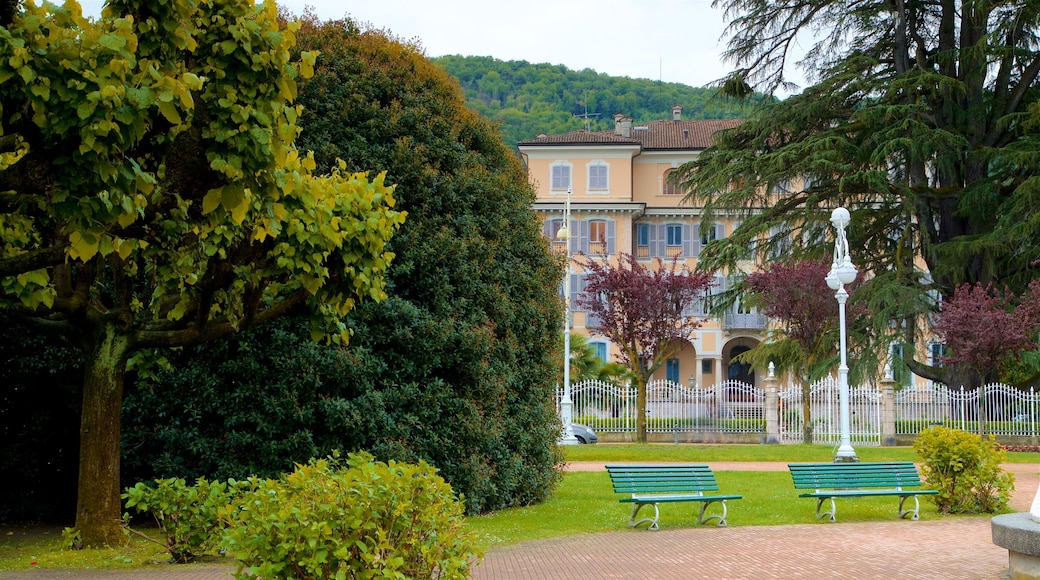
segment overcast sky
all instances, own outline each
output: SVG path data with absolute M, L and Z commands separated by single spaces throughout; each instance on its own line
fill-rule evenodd
M 721 39 L 725 26 L 721 11 L 711 8 L 711 0 L 531 0 L 507 3 L 471 0 L 280 0 L 279 4 L 300 15 L 306 6 L 312 6 L 321 19 L 338 19 L 348 15 L 356 20 L 391 32 L 404 39 L 418 39 L 428 57 L 452 54 L 565 65 L 572 70 L 590 69 L 613 76 L 624 76 L 703 86 L 722 77 L 731 67 L 719 59 L 726 42 Z M 80 0 L 86 15 L 99 16 L 103 0 Z

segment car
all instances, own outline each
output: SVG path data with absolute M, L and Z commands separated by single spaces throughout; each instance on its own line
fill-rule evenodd
M 572 429 L 574 435 L 578 440 L 580 444 L 593 444 L 597 442 L 598 438 L 595 432 L 587 426 L 581 424 L 571 423 Z

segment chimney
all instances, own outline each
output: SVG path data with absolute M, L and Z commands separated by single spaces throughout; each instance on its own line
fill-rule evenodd
M 681 121 L 681 112 L 683 108 L 681 104 L 676 104 L 671 108 L 672 114 L 672 121 Z
M 624 137 L 631 137 L 631 134 L 633 122 L 632 118 L 620 113 L 614 114 L 615 126 L 615 134 Z
M 616 113 L 612 116 L 615 122 L 615 135 L 621 135 L 621 121 L 626 116 L 622 113 Z

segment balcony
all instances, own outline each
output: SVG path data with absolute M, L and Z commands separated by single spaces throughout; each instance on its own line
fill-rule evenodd
M 724 315 L 722 325 L 724 330 L 765 330 L 768 320 L 764 314 L 756 313 L 745 313 L 737 314 L 729 313 Z

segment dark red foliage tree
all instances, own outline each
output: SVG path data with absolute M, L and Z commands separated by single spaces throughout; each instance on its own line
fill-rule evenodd
M 640 264 L 632 255 L 620 253 L 617 265 L 588 259 L 583 265 L 587 273 L 584 293 L 577 297 L 576 302 L 594 321 L 590 329 L 605 336 L 618 346 L 620 362 L 630 369 L 637 382 L 637 441 L 646 442 L 646 386 L 651 376 L 664 362 L 678 353 L 684 341 L 690 341 L 702 322 L 700 318 L 684 315 L 683 311 L 703 297 L 714 279 L 710 273 L 695 273 L 673 261 L 669 268 L 658 258 L 651 268 Z
M 965 387 L 976 387 L 999 371 L 1002 365 L 1018 357 L 1021 352 L 1036 349 L 1036 334 L 1040 327 L 1040 280 L 1034 280 L 1019 298 L 1008 291 L 1000 292 L 991 285 L 965 284 L 956 287 L 953 298 L 943 304 L 934 321 L 934 332 L 946 345 L 948 354 L 942 358 L 943 364 L 967 368 Z
M 825 363 L 832 358 L 836 342 L 835 331 L 838 320 L 838 307 L 834 291 L 828 287 L 826 280 L 831 264 L 825 260 L 806 260 L 792 263 L 771 262 L 762 270 L 749 274 L 745 281 L 748 303 L 759 307 L 762 312 L 779 325 L 772 332 L 771 340 L 748 352 L 752 365 L 762 366 L 771 361 L 778 362 L 778 371 L 796 373 L 802 380 L 802 417 L 811 417 L 810 392 L 812 381 L 826 370 Z M 812 443 L 812 423 L 806 419 L 803 423 L 803 442 Z

